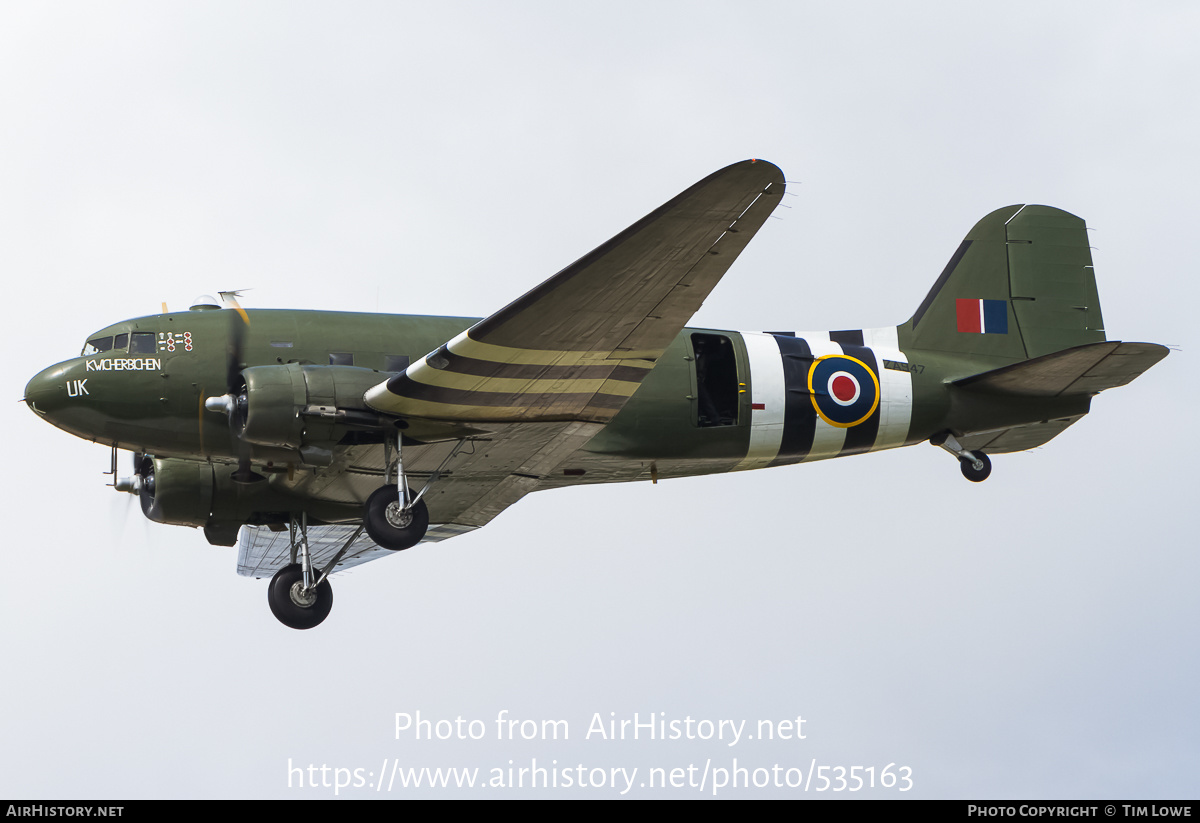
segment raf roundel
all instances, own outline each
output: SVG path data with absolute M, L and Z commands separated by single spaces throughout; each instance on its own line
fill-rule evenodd
M 861 424 L 873 414 L 878 406 L 880 393 L 878 379 L 873 371 L 862 361 L 846 355 L 826 355 L 815 360 L 809 370 L 808 387 L 815 410 L 824 421 L 835 427 L 848 428 Z

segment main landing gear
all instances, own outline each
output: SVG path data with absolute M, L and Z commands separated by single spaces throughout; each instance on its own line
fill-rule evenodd
M 389 443 L 385 448 L 385 484 L 371 495 L 364 506 L 363 521 L 322 570 L 315 568 L 309 551 L 307 514 L 302 512 L 298 520 L 293 517 L 290 523 L 290 562 L 275 574 L 268 588 L 268 602 L 275 617 L 288 627 L 301 630 L 313 628 L 325 620 L 332 608 L 333 596 L 327 577 L 364 531 L 381 547 L 396 551 L 412 547 L 423 539 L 429 526 L 429 512 L 422 498 L 468 441 L 464 438 L 458 442 L 416 495 L 410 491 L 400 454 L 401 443 L 397 437 L 395 467 L 397 482 L 392 482 L 392 460 Z
M 459 441 L 415 496 L 410 490 L 403 462 L 402 435 L 397 433 L 395 467 L 397 482 L 392 484 L 392 461 L 390 453 L 390 442 L 385 442 L 385 485 L 375 491 L 366 502 L 363 516 L 365 529 L 373 541 L 383 548 L 398 551 L 417 545 L 425 536 L 429 523 L 429 512 L 422 498 L 466 443 L 466 438 Z
M 990 458 L 980 451 L 968 451 L 962 447 L 953 434 L 948 432 L 931 438 L 931 443 L 941 447 L 954 455 L 959 460 L 961 472 L 966 479 L 973 482 L 981 482 L 989 477 L 992 468 Z
M 364 515 L 364 524 L 369 535 L 377 544 L 387 549 L 398 551 L 417 545 L 426 533 L 429 523 L 428 511 L 423 499 L 405 503 L 404 497 L 395 483 L 378 488 L 367 500 Z M 406 492 L 407 483 L 400 483 Z
M 268 587 L 268 601 L 271 611 L 280 622 L 291 628 L 301 630 L 313 628 L 323 622 L 330 612 L 333 604 L 332 589 L 327 577 L 364 529 L 360 525 L 322 571 L 313 566 L 309 550 L 307 531 L 307 515 L 303 512 L 298 523 L 294 518 L 290 524 L 290 564 L 280 569 L 273 577 Z
M 329 614 L 333 601 L 332 589 L 328 579 L 321 579 L 316 586 L 305 586 L 303 567 L 299 564 L 291 564 L 279 570 L 272 579 L 268 589 L 268 601 L 273 614 L 285 625 L 294 629 L 308 629 L 319 625 Z

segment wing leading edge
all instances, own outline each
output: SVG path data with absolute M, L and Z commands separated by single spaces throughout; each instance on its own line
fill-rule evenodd
M 449 421 L 531 422 L 576 420 L 604 424 L 613 418 L 777 205 L 786 185 L 781 170 L 767 161 L 749 160 L 726 167 L 702 180 L 520 298 L 410 366 L 404 373 L 366 392 L 366 403 L 387 414 Z

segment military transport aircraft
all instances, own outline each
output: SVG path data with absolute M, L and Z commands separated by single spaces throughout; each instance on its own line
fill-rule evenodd
M 786 183 L 778 167 L 751 159 L 713 173 L 501 310 L 482 320 L 468 318 L 222 308 L 206 299 L 186 311 L 122 321 L 90 335 L 80 356 L 50 367 L 30 380 L 23 399 L 38 416 L 79 437 L 113 446 L 114 486 L 138 496 L 145 516 L 156 522 L 201 527 L 211 544 L 239 546 L 238 573 L 258 577 L 273 575 L 267 599 L 278 620 L 297 630 L 317 626 L 331 610 L 331 572 L 479 528 L 530 492 L 568 485 L 646 480 L 778 466 L 929 442 L 953 454 L 967 479 L 981 482 L 991 471 L 989 456 L 1043 445 L 1087 413 L 1095 393 L 1128 383 L 1168 354 L 1161 345 L 1106 340 L 1083 219 L 1044 205 L 1012 205 L 988 214 L 969 232 L 911 318 L 895 328 L 808 333 L 737 332 L 684 326 L 779 202 Z M 117 448 L 135 451 L 133 475 L 117 479 Z

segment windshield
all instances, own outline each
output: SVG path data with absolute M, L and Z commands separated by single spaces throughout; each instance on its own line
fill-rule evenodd
M 128 351 L 133 354 L 153 354 L 157 351 L 156 336 L 153 332 L 131 332 L 126 331 L 113 335 L 98 336 L 88 340 L 83 348 L 82 357 L 107 352 Z
M 83 349 L 82 356 L 85 356 L 102 352 L 109 351 L 113 345 L 113 339 L 110 335 L 105 337 L 100 337 L 88 340 Z

